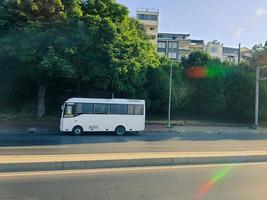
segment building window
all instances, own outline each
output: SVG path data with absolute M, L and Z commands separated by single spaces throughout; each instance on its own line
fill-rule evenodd
M 153 21 L 157 21 L 158 20 L 158 16 L 156 15 L 151 15 L 151 20 Z
M 190 46 L 189 42 L 185 41 L 180 41 L 179 44 L 179 49 L 189 49 L 189 44 Z
M 168 55 L 168 57 L 172 59 L 176 59 L 177 57 L 177 53 L 175 52 L 169 52 Z
M 158 48 L 166 48 L 166 43 L 164 42 L 158 42 Z
M 169 48 L 177 48 L 178 47 L 178 43 L 176 42 L 169 42 Z
M 142 20 L 157 21 L 158 20 L 158 16 L 156 15 L 152 15 L 142 14 L 138 14 L 138 19 Z
M 138 14 L 138 19 L 143 20 L 144 20 L 144 16 L 146 15 L 143 14 Z
M 211 47 L 210 50 L 211 53 L 216 53 L 217 52 L 217 48 L 215 47 Z

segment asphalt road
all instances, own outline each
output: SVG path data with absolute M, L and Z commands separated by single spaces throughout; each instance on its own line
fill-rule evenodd
M 194 134 L 186 133 L 182 134 L 174 133 L 158 133 L 134 134 L 120 137 L 109 134 L 99 134 L 87 135 L 79 137 L 57 133 L 44 133 L 40 134 L 30 133 L 0 133 L 0 155 L 15 155 L 54 154 L 61 154 L 106 153 L 117 153 L 152 152 L 169 152 L 216 151 L 256 151 L 267 150 L 267 135 L 253 134 Z
M 267 163 L 260 164 L 230 165 L 221 165 L 213 166 L 209 165 L 201 166 L 163 167 L 114 169 L 77 171 L 65 172 L 66 171 L 53 172 L 48 172 L 48 174 L 42 174 L 35 172 L 22 175 L 14 174 L 0 174 L 0 200 L 45 200 L 49 199 L 58 200 L 121 200 L 152 200 L 198 200 L 202 199 L 209 200 L 259 200 L 266 199 L 267 195 Z

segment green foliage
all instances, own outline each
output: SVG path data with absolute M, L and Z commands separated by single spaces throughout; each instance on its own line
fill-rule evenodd
M 171 61 L 164 57 L 161 60 L 161 65 L 157 68 L 150 68 L 147 75 L 148 79 L 147 85 L 146 87 L 148 91 L 148 99 L 149 109 L 152 113 L 163 112 L 167 112 L 168 108 L 169 86 L 170 76 L 171 64 L 173 67 L 172 92 L 172 110 L 177 110 L 182 108 L 185 104 L 185 98 L 187 94 L 187 87 L 184 80 L 181 65 L 176 62 Z
M 98 91 L 115 94 L 115 97 L 146 99 L 149 113 L 166 113 L 168 106 L 170 68 L 173 64 L 172 111 L 178 113 L 182 112 L 199 113 L 206 115 L 223 115 L 240 120 L 251 120 L 253 116 L 255 81 L 255 72 L 248 67 L 248 63 L 242 63 L 239 67 L 228 62 L 222 62 L 218 59 L 212 59 L 207 53 L 199 51 L 193 52 L 187 58 L 183 58 L 181 63 L 173 62 L 167 58 L 159 58 L 156 52 L 156 48 L 150 41 L 145 32 L 144 27 L 135 20 L 129 17 L 129 11 L 114 0 L 31 0 L 27 1 L 17 0 L 2 0 L 0 4 L 0 69 L 1 73 L 0 84 L 0 110 L 12 108 L 14 112 L 35 113 L 38 88 L 43 88 L 43 94 L 39 89 L 40 102 L 47 103 L 47 112 L 52 113 L 57 112 L 60 104 L 68 97 L 79 96 L 88 97 L 88 91 Z M 183 71 L 190 67 L 198 67 L 205 66 L 209 69 L 206 79 L 188 79 Z M 256 66 L 267 58 L 267 43 L 263 45 L 256 45 L 253 49 L 252 65 Z M 261 84 L 261 116 L 265 117 L 267 90 L 266 86 Z
M 71 78 L 75 76 L 72 66 L 63 58 L 59 57 L 56 53 L 54 48 L 51 46 L 49 46 L 48 49 L 47 53 L 44 55 L 43 59 L 38 67 L 39 76 L 41 77 L 45 77 L 45 79 L 49 80 L 55 77 L 56 78 L 66 77 L 67 78 Z
M 225 95 L 227 99 L 227 106 L 226 111 L 236 118 L 245 119 L 253 119 L 254 108 L 255 100 L 255 71 L 251 69 L 247 68 L 240 67 L 236 67 L 236 68 L 232 70 L 231 74 L 228 75 L 225 87 L 226 87 L 226 93 Z
M 209 62 L 210 62 L 211 59 L 209 54 L 207 52 L 201 51 L 195 51 L 191 53 L 188 58 L 183 57 L 182 60 L 182 66 L 185 68 L 197 66 L 195 67 L 204 66 Z
M 129 18 L 127 8 L 119 4 L 114 0 L 92 0 L 88 1 L 78 0 L 49 0 L 45 1 L 39 0 L 21 1 L 8 0 L 0 2 L 0 47 L 0 66 L 6 67 L 8 74 L 17 80 L 28 79 L 36 88 L 40 86 L 51 88 L 50 86 L 59 87 L 62 83 L 66 84 L 68 88 L 63 89 L 62 93 L 70 89 L 72 94 L 79 96 L 84 93 L 83 90 L 98 90 L 111 92 L 118 96 L 122 96 L 136 98 L 145 95 L 145 90 L 142 91 L 138 88 L 143 88 L 146 83 L 146 74 L 148 68 L 158 67 L 159 61 L 155 48 L 151 43 L 144 31 L 136 20 Z M 9 91 L 10 95 L 14 89 L 13 87 Z M 12 72 L 17 70 L 16 74 Z M 51 95 L 49 90 L 48 95 Z M 48 103 L 51 97 L 49 96 Z
M 255 45 L 252 50 L 252 58 L 251 62 L 253 66 L 262 66 L 267 65 L 267 40 L 266 43 L 264 45 L 262 44 Z
M 197 53 L 192 53 L 188 59 L 184 59 L 182 63 L 184 67 L 205 66 L 207 70 L 207 77 L 199 79 L 188 79 L 187 84 L 189 88 L 189 92 L 187 97 L 188 103 L 185 107 L 185 109 L 193 113 L 198 113 L 204 115 L 222 115 L 235 120 L 249 120 L 253 119 L 255 77 L 255 73 L 252 69 L 247 67 L 243 64 L 239 66 L 229 65 L 228 61 L 223 63 L 217 59 L 212 59 L 203 52 L 199 52 Z

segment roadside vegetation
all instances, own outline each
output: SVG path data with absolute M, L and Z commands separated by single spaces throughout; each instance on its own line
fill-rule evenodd
M 172 61 L 165 57 L 161 58 L 156 54 L 156 47 L 151 43 L 142 26 L 134 19 L 129 17 L 128 9 L 112 0 L 83 1 L 79 0 L 52 0 L 46 1 L 38 0 L 24 1 L 6 0 L 0 2 L 0 112 L 3 118 L 12 118 L 12 115 L 21 116 L 37 116 L 40 120 L 45 116 L 60 116 L 60 105 L 69 97 L 138 98 L 146 100 L 148 117 L 152 119 L 156 116 L 165 116 L 168 108 L 168 102 L 169 74 Z M 255 66 L 261 64 L 267 56 L 267 43 L 263 45 L 256 45 L 253 49 L 253 58 L 250 62 L 242 63 L 238 66 L 212 58 L 204 52 L 192 52 L 189 58 L 184 58 L 181 63 L 174 63 L 172 109 L 174 116 L 194 116 L 209 119 L 226 119 L 236 122 L 251 122 L 254 115 Z M 204 66 L 213 71 L 210 75 L 204 78 L 189 78 L 186 72 L 190 67 Z M 263 83 L 261 87 L 261 118 L 267 120 L 267 86 Z

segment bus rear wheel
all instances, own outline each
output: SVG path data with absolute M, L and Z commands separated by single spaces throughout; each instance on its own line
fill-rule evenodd
M 79 136 L 83 135 L 83 128 L 80 126 L 75 126 L 72 131 L 73 135 L 78 136 Z
M 126 133 L 126 131 L 124 127 L 122 126 L 118 126 L 115 130 L 116 135 L 120 136 L 124 136 Z

